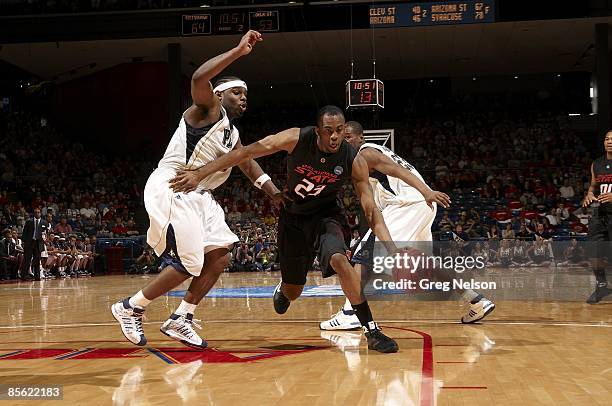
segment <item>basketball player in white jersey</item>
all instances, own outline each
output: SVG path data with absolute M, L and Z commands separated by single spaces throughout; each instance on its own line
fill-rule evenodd
M 431 227 L 436 215 L 436 204 L 441 205 L 446 208 L 450 206 L 450 198 L 444 193 L 432 190 L 425 184 L 423 178 L 413 166 L 386 147 L 377 144 L 365 143 L 362 126 L 358 122 L 350 121 L 345 124 L 345 139 L 355 147 L 366 161 L 370 170 L 370 181 L 377 206 L 381 210 L 393 241 L 433 241 Z M 471 290 L 464 290 L 461 295 L 470 302 L 468 313 L 460 320 L 464 323 L 473 323 L 483 318 L 493 310 L 495 305 L 480 294 Z M 343 308 L 329 320 L 320 323 L 321 330 L 345 330 L 359 327 L 359 323 L 348 299 Z M 365 242 L 372 236 L 369 229 L 353 257 L 356 261 L 355 269 L 360 272 L 362 266 L 359 262 L 360 252 Z
M 162 159 L 147 181 L 144 192 L 145 206 L 150 218 L 150 227 L 147 233 L 147 242 L 162 259 L 162 272 L 144 288 L 132 296 L 116 303 L 111 308 L 112 313 L 119 323 L 126 338 L 136 345 L 143 346 L 147 343 L 142 326 L 142 315 L 147 305 L 154 299 L 166 293 L 190 278 L 194 277 L 180 306 L 161 327 L 161 332 L 189 346 L 201 349 L 208 345 L 193 329 L 193 315 L 197 305 L 214 284 L 229 262 L 229 250 L 238 239 L 225 223 L 224 212 L 210 192 L 226 181 L 232 170 L 219 171 L 202 180 L 194 191 L 187 193 L 174 193 L 167 182 L 180 170 L 200 167 L 241 146 L 238 131 L 231 121 L 245 113 L 247 105 L 247 85 L 236 77 L 228 77 L 218 80 L 213 90 L 210 80 L 219 74 L 235 60 L 250 53 L 254 45 L 263 39 L 257 31 L 250 31 L 242 37 L 238 46 L 209 60 L 199 67 L 192 76 L 191 89 L 193 104 L 184 113 Z M 282 195 L 255 161 L 249 160 L 239 168 L 261 189 L 275 200 Z

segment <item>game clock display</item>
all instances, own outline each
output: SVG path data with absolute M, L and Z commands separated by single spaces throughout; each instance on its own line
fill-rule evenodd
M 191 36 L 217 34 L 239 34 L 244 33 L 250 29 L 256 30 L 260 32 L 275 32 L 279 31 L 279 10 L 259 10 L 257 11 L 249 11 L 229 12 L 209 14 L 195 14 L 182 16 L 182 36 Z
M 384 85 L 382 81 L 377 79 L 360 79 L 356 80 L 349 80 L 346 84 L 346 101 L 347 107 L 373 107 L 384 108 Z

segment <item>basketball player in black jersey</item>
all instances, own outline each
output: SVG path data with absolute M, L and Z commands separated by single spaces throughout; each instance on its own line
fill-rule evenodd
M 590 304 L 595 304 L 611 293 L 612 289 L 608 288 L 605 270 L 606 262 L 602 255 L 611 253 L 612 227 L 612 129 L 606 133 L 604 140 L 605 154 L 592 162 L 591 169 L 591 183 L 586 196 L 583 201 L 583 207 L 593 206 L 593 215 L 588 226 L 588 240 L 596 252 L 592 254 L 590 260 L 596 279 L 596 289 L 586 301 Z
M 382 333 L 373 319 L 369 306 L 362 293 L 359 274 L 355 272 L 347 257 L 349 231 L 342 207 L 336 195 L 343 185 L 352 180 L 356 192 L 370 226 L 391 254 L 397 251 L 380 212 L 376 207 L 368 181 L 368 168 L 363 158 L 359 157 L 355 149 L 344 140 L 345 119 L 342 111 L 336 106 L 325 106 L 317 113 L 317 127 L 293 128 L 285 130 L 227 154 L 197 170 L 180 172 L 170 183 L 175 192 L 193 190 L 202 179 L 217 171 L 227 169 L 244 161 L 283 151 L 288 151 L 288 195 L 292 201 L 285 205 L 281 211 L 278 228 L 279 253 L 282 278 L 274 293 L 274 306 L 277 313 L 282 314 L 286 312 L 291 302 L 300 296 L 306 281 L 306 276 L 317 254 L 325 277 L 337 274 L 344 292 L 354 308 L 367 338 L 369 348 L 385 353 L 398 351 L 396 342 Z

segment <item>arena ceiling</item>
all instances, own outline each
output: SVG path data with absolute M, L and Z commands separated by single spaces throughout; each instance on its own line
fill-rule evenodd
M 266 34 L 264 43 L 260 44 L 252 55 L 241 60 L 232 67 L 232 72 L 256 82 L 269 83 L 316 82 L 347 79 L 350 74 L 351 41 L 356 65 L 356 77 L 369 77 L 372 73 L 371 61 L 375 51 L 377 63 L 377 76 L 386 79 L 498 75 L 580 71 L 591 71 L 594 63 L 594 32 L 596 23 L 612 23 L 612 17 L 597 18 L 512 22 L 489 24 L 387 29 L 372 30 L 295 32 Z M 238 40 L 237 36 L 210 37 L 133 39 L 51 43 L 7 44 L 0 47 L 0 59 L 26 70 L 46 80 L 64 81 L 123 63 L 139 60 L 146 61 L 167 61 L 167 43 L 179 42 L 182 47 L 182 72 L 188 76 L 203 61 L 232 47 Z

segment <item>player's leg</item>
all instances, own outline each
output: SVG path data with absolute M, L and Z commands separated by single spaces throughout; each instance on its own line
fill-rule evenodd
M 611 294 L 612 290 L 608 286 L 605 270 L 606 263 L 603 257 L 605 253 L 609 250 L 611 245 L 610 238 L 612 235 L 612 215 L 603 215 L 596 212 L 592 217 L 589 223 L 588 230 L 588 241 L 589 261 L 596 279 L 596 285 L 594 290 L 587 300 L 587 303 L 592 304 L 597 303 L 607 296 Z
M 466 314 L 460 318 L 462 323 L 474 323 L 482 319 L 492 312 L 495 308 L 495 304 L 480 293 L 471 289 L 458 289 L 457 291 L 465 301 L 469 303 Z M 428 219 L 429 223 L 424 227 L 415 236 L 415 241 L 433 241 L 433 236 L 431 231 L 431 227 L 435 218 L 435 211 L 433 217 L 429 216 Z M 435 276 L 436 279 L 440 278 L 443 281 L 449 281 L 455 276 L 443 271 L 439 271 Z M 426 216 L 427 213 L 425 208 L 421 207 L 420 209 L 421 215 Z
M 200 349 L 205 348 L 207 344 L 192 327 L 199 327 L 194 321 L 195 308 L 216 283 L 219 277 L 229 263 L 229 252 L 238 238 L 229 228 L 225 220 L 225 215 L 223 210 L 208 191 L 197 195 L 193 202 L 193 208 L 198 214 L 202 232 L 200 243 L 205 256 L 201 273 L 193 278 L 179 306 L 160 328 L 160 332 L 189 346 Z
M 361 324 L 351 304 L 350 300 L 346 298 L 344 306 L 328 320 L 321 322 L 319 326 L 321 330 L 348 330 L 360 328 Z M 372 257 L 374 249 L 375 237 L 371 229 L 369 229 L 359 242 L 356 247 L 351 259 L 355 272 L 360 275 L 363 275 L 364 267 L 372 266 Z
M 284 314 L 289 308 L 291 301 L 296 300 L 301 294 L 306 281 L 306 276 L 307 272 L 312 266 L 314 259 L 312 233 L 311 227 L 307 227 L 307 223 L 302 216 L 293 215 L 282 209 L 278 224 L 278 250 L 281 272 L 281 280 L 274 290 L 273 301 L 275 311 L 279 314 Z
M 162 250 L 160 257 L 162 258 L 161 273 L 144 288 L 135 294 L 116 303 L 111 307 L 111 311 L 121 326 L 123 334 L 128 340 L 137 345 L 146 345 L 146 340 L 142 327 L 142 317 L 146 307 L 151 301 L 173 289 L 192 276 L 200 275 L 204 260 L 204 251 L 201 244 L 202 238 L 201 215 L 197 212 L 197 202 L 202 196 L 197 193 L 193 192 L 189 194 L 182 194 L 180 199 L 176 199 L 171 195 L 172 207 L 165 207 L 161 216 L 148 203 L 147 208 L 151 222 L 147 235 L 147 242 L 157 251 Z M 147 187 L 145 193 L 145 203 L 147 203 Z M 167 200 L 167 195 L 161 198 Z
M 219 277 L 229 263 L 229 250 L 226 248 L 216 248 L 205 254 L 204 265 L 199 276 L 193 278 L 179 306 L 163 325 L 161 326 L 160 331 L 166 335 L 184 344 L 199 349 L 207 348 L 207 342 L 199 336 L 192 326 L 200 327 L 194 321 L 194 315 L 196 307 L 200 302 L 212 288 L 217 281 Z
M 320 222 L 318 251 L 324 278 L 337 274 L 342 288 L 360 322 L 368 342 L 368 348 L 385 353 L 398 352 L 398 345 L 394 340 L 384 335 L 374 320 L 368 303 L 365 299 L 361 285 L 361 276 L 350 263 L 346 255 L 347 247 L 344 229 L 343 224 L 339 218 L 325 218 Z

